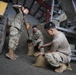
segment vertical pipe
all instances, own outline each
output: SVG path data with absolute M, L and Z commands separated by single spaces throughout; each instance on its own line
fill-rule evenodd
M 76 13 L 76 5 L 74 1 L 75 0 L 72 0 L 73 6 Z
M 52 21 L 53 16 L 54 6 L 54 2 L 56 1 L 53 0 L 52 1 L 51 6 L 52 4 L 51 9 L 51 13 L 50 11 L 51 18 L 50 16 L 50 21 Z
M 47 9 L 46 14 L 46 22 L 49 22 L 50 20 L 50 11 L 51 10 Z

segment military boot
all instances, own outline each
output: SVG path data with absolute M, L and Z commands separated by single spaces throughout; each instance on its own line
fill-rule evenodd
M 16 56 L 13 49 L 9 49 L 9 51 L 6 55 L 6 57 L 10 58 L 12 60 L 16 60 Z
M 33 42 L 28 42 L 28 54 L 26 55 L 31 56 L 35 55 L 34 54 L 34 47 Z
M 35 64 L 34 62 L 33 66 L 40 67 L 46 67 L 47 63 L 47 62 L 44 56 L 43 55 L 39 55 L 36 59 Z
M 61 63 L 59 67 L 60 68 L 55 69 L 55 72 L 60 73 L 64 72 L 67 68 L 65 64 Z

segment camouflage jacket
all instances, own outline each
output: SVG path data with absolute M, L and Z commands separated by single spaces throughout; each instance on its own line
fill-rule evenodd
M 16 15 L 11 24 L 11 26 L 13 26 L 19 29 L 20 31 L 21 29 L 21 28 L 24 22 L 23 17 L 25 19 L 21 10 L 20 10 L 18 14 Z
M 41 31 L 39 30 L 38 29 L 36 33 L 33 33 L 33 41 L 38 43 L 39 42 L 43 41 L 44 39 L 44 38 Z

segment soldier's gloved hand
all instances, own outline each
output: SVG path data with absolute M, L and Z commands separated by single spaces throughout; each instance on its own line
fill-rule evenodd
M 37 42 L 34 42 L 34 46 L 38 45 L 37 44 Z
M 21 5 L 15 5 L 17 4 L 13 5 L 13 7 L 20 8 L 23 6 Z

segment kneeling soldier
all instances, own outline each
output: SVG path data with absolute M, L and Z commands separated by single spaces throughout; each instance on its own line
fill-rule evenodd
M 33 28 L 33 39 L 34 47 L 37 46 L 38 46 L 38 49 L 39 47 L 40 46 L 44 44 L 44 38 L 41 31 L 38 29 L 36 25 L 35 25 L 31 28 Z M 44 53 L 44 48 L 39 49 L 41 51 L 39 52 Z

